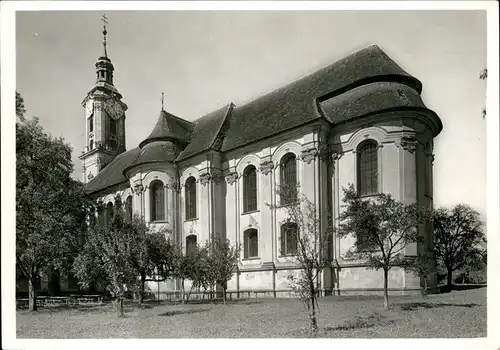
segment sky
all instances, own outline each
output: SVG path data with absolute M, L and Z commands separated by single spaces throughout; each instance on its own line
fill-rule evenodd
M 128 106 L 126 125 L 126 147 L 132 148 L 149 135 L 157 120 L 161 107 L 161 92 L 165 93 L 165 110 L 188 120 L 193 120 L 232 101 L 238 106 L 272 90 L 304 76 L 366 46 L 376 44 L 404 69 L 423 83 L 422 97 L 427 107 L 435 111 L 443 121 L 444 129 L 435 140 L 434 185 L 434 205 L 449 206 L 465 202 L 484 215 L 486 211 L 486 123 L 480 112 L 485 105 L 486 82 L 479 79 L 479 73 L 486 65 L 486 11 L 448 11 L 118 11 L 108 11 L 108 54 L 115 67 L 114 82 Z M 95 81 L 95 61 L 102 51 L 101 12 L 94 11 L 46 12 L 17 12 L 16 20 L 16 88 L 24 98 L 28 117 L 37 116 L 44 128 L 54 136 L 61 136 L 73 147 L 74 177 L 80 179 L 81 164 L 78 158 L 84 146 L 85 117 L 81 102 Z

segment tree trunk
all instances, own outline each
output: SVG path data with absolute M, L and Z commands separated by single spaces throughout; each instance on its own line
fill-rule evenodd
M 141 275 L 141 284 L 140 291 L 139 304 L 143 305 L 145 293 L 145 288 L 146 276 L 143 272 Z
M 384 309 L 388 309 L 388 303 L 389 305 L 388 296 L 388 274 L 389 270 L 384 268 Z
M 123 299 L 123 296 L 120 296 L 119 300 L 120 316 L 121 317 L 125 316 L 124 315 Z
M 422 293 L 422 297 L 424 298 L 428 298 L 427 291 L 428 288 L 427 283 L 427 276 L 423 276 L 424 282 L 424 287 Z
M 316 292 L 314 287 L 314 283 L 311 279 L 310 282 L 310 302 L 311 306 L 309 309 L 309 315 L 311 326 L 311 331 L 313 335 L 316 335 L 318 330 L 316 314 Z
M 181 284 L 181 303 L 184 304 L 185 302 L 185 292 L 184 279 L 182 279 Z
M 226 305 L 226 287 L 224 286 L 222 286 L 223 290 L 223 304 Z
M 36 289 L 35 282 L 30 278 L 28 278 L 29 290 L 29 311 L 37 311 L 36 296 Z
M 452 288 L 452 270 L 453 269 L 449 268 L 447 270 L 447 287 L 450 292 Z

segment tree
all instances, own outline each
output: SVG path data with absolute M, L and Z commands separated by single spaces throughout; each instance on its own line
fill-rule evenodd
M 404 250 L 409 244 L 418 243 L 422 240 L 418 236 L 417 227 L 428 216 L 427 212 L 416 204 L 404 204 L 394 199 L 389 194 L 379 194 L 370 198 L 364 198 L 360 197 L 352 184 L 344 189 L 344 209 L 339 216 L 340 222 L 338 233 L 338 237 L 345 237 L 351 234 L 356 237 L 356 245 L 347 254 L 366 261 L 369 267 L 377 270 L 382 269 L 384 274 L 384 308 L 388 308 L 388 274 L 392 267 L 406 265 Z
M 16 124 L 16 262 L 19 270 L 28 281 L 29 289 L 29 311 L 37 311 L 36 300 L 36 284 L 39 280 L 41 273 L 49 268 L 63 269 L 73 257 L 78 248 L 85 229 L 85 219 L 89 206 L 84 191 L 83 185 L 71 178 L 73 167 L 71 160 L 71 149 L 62 138 L 54 138 L 44 132 L 37 118 L 26 122 Z
M 479 217 L 479 213 L 466 204 L 459 204 L 450 209 L 446 208 L 440 208 L 433 211 L 433 222 L 435 242 L 434 245 L 438 262 L 447 270 L 447 287 L 451 290 L 453 281 L 452 277 L 453 271 L 466 267 L 470 262 L 484 240 L 484 234 L 482 230 L 482 222 Z
M 435 261 L 432 256 L 432 252 L 427 251 L 423 253 L 412 259 L 408 259 L 402 263 L 402 267 L 407 271 L 412 272 L 418 276 L 423 279 L 424 286 L 421 292 L 422 297 L 427 298 L 427 293 L 428 287 L 427 280 L 429 276 L 435 273 Z
M 235 246 L 231 245 L 230 241 L 226 239 L 220 234 L 216 234 L 210 245 L 211 250 L 207 260 L 208 261 L 207 265 L 210 269 L 207 269 L 208 278 L 213 281 L 222 288 L 223 302 L 225 306 L 226 300 L 227 283 L 232 277 L 236 269 L 239 257 L 239 253 L 240 251 L 239 246 Z
M 24 114 L 26 113 L 26 109 L 24 104 L 24 100 L 20 93 L 16 91 L 16 116 L 20 119 L 18 120 L 24 121 Z
M 317 334 L 318 328 L 316 314 L 316 308 L 319 306 L 317 301 L 319 289 L 318 282 L 318 277 L 321 272 L 331 261 L 331 248 L 332 226 L 322 227 L 316 206 L 301 193 L 297 184 L 278 187 L 277 193 L 281 199 L 278 208 L 282 208 L 286 214 L 286 220 L 282 223 L 283 227 L 290 228 L 290 232 L 282 232 L 282 235 L 287 234 L 287 239 L 296 240 L 296 252 L 292 259 L 298 266 L 301 274 L 297 277 L 289 276 L 288 279 L 291 287 L 294 291 L 301 299 L 307 307 L 310 321 L 310 329 L 313 334 Z M 285 251 L 280 253 L 285 256 Z

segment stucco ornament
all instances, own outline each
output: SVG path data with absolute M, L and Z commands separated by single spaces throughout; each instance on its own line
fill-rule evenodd
M 400 144 L 403 149 L 408 151 L 411 153 L 415 152 L 418 146 L 418 141 L 415 136 L 403 136 L 401 139 Z
M 232 172 L 228 174 L 227 174 L 225 178 L 227 182 L 229 185 L 233 185 L 236 181 L 238 177 L 238 173 L 236 172 Z
M 271 161 L 267 161 L 260 164 L 260 169 L 261 173 L 265 175 L 269 174 L 274 167 L 274 163 Z
M 109 98 L 104 102 L 103 106 L 104 110 L 111 118 L 116 119 L 120 118 L 123 114 L 124 110 L 121 104 L 115 96 Z
M 301 154 L 301 159 L 308 164 L 310 164 L 318 154 L 318 152 L 317 148 L 309 148 L 304 150 L 303 150 Z
M 175 191 L 179 191 L 180 189 L 180 183 L 178 179 L 170 179 L 170 180 L 166 185 L 167 188 Z
M 133 191 L 136 195 L 139 195 L 143 192 L 144 188 L 142 184 L 138 184 L 134 186 Z
M 211 174 L 209 173 L 204 173 L 200 175 L 199 180 L 200 184 L 204 186 L 206 186 L 212 178 Z

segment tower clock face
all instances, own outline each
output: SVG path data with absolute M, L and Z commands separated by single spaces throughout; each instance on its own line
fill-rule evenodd
M 91 100 L 87 102 L 85 106 L 85 114 L 87 117 L 91 115 L 93 111 L 93 100 L 92 102 Z
M 111 99 L 106 100 L 104 104 L 104 109 L 105 111 L 111 118 L 116 119 L 120 118 L 123 114 L 123 108 L 120 102 L 114 98 L 109 98 Z

